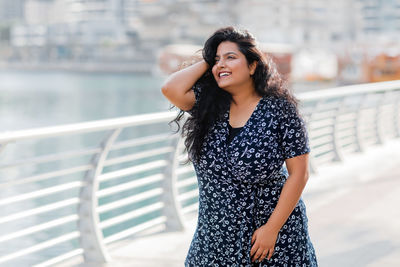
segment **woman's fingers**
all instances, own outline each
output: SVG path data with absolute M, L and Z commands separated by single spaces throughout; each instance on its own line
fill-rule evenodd
M 253 244 L 256 239 L 256 232 L 254 232 L 252 236 L 251 244 L 253 245 Z
M 260 248 L 256 248 L 258 249 L 255 249 L 253 253 L 251 255 L 253 262 L 258 256 L 259 258 L 260 253 L 261 255 L 262 250 Z
M 259 248 L 255 254 L 252 260 L 252 261 L 261 262 L 266 258 L 269 260 L 270 260 L 274 252 L 274 248 L 266 249 L 262 250 L 262 251 L 260 254 L 261 249 Z
M 263 261 L 267 255 L 268 254 L 268 250 L 264 250 L 260 258 L 259 257 L 259 262 Z
M 264 250 L 263 249 L 259 247 L 255 253 L 254 254 L 252 260 L 253 262 L 260 258 L 262 255 Z
M 272 256 L 274 252 L 274 248 L 272 248 L 269 250 L 268 257 L 267 256 L 268 260 L 271 259 Z
M 251 242 L 252 246 L 250 253 L 251 258 L 252 262 L 260 262 L 264 260 L 267 256 L 268 261 L 272 256 L 274 252 L 274 246 L 267 248 L 259 246 L 261 244 L 255 244 L 256 239 L 256 234 L 257 233 L 253 234 Z

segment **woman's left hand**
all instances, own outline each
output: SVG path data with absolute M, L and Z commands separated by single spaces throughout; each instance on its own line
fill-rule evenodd
M 268 260 L 272 257 L 277 237 L 279 232 L 271 227 L 267 224 L 265 224 L 259 228 L 253 233 L 251 242 L 252 246 L 250 253 L 252 259 L 252 263 L 258 259 L 257 263 L 258 262 L 262 262 L 267 256 Z

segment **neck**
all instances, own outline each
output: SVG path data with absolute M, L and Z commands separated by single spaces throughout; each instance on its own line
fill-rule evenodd
M 248 106 L 249 104 L 259 100 L 262 97 L 254 90 L 250 91 L 250 90 L 246 91 L 240 91 L 239 93 L 233 94 L 232 95 L 232 105 L 237 107 L 239 108 L 243 106 Z
M 237 88 L 231 88 L 230 92 L 232 96 L 232 104 L 237 107 L 246 106 L 250 103 L 254 102 L 256 98 L 257 99 L 260 99 L 260 96 L 255 90 L 254 82 L 251 80 L 245 85 L 243 85 Z

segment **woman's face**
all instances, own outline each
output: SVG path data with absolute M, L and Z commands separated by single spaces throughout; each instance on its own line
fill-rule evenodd
M 256 66 L 256 62 L 250 66 L 248 66 L 248 63 L 244 54 L 240 52 L 236 43 L 228 41 L 224 41 L 219 44 L 215 57 L 215 63 L 212 68 L 212 72 L 215 79 L 219 87 L 225 89 L 233 86 L 236 87 L 245 86 L 252 82 L 251 74 L 253 74 Z

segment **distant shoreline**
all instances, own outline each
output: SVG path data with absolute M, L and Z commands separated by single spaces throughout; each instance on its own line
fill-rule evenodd
M 55 63 L 41 62 L 29 63 L 31 62 L 0 62 L 0 71 L 10 70 L 25 71 L 62 71 L 75 72 L 98 73 L 115 73 L 138 74 L 156 74 L 158 71 L 155 64 L 151 63 L 132 63 L 110 62 L 86 62 L 82 63 L 72 62 L 59 62 Z

